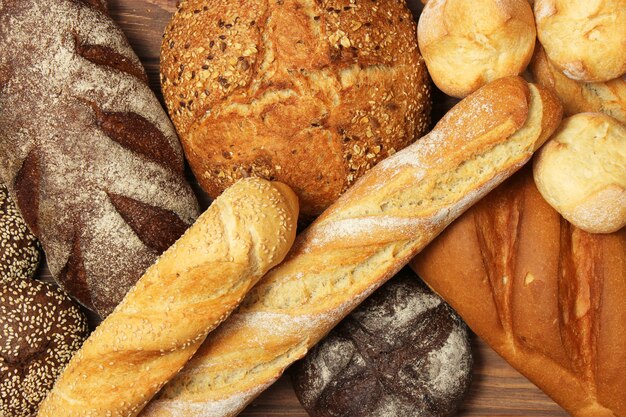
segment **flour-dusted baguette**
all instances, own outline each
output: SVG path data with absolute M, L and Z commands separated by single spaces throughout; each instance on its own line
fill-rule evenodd
M 507 77 L 489 84 L 459 103 L 442 119 L 432 132 L 414 144 L 377 165 L 298 237 L 286 261 L 269 273 L 248 295 L 237 312 L 205 342 L 197 354 L 146 410 L 144 416 L 234 416 L 281 375 L 285 368 L 299 358 L 366 297 L 393 275 L 460 214 L 524 164 L 559 124 L 561 109 L 557 99 L 545 90 L 528 84 L 519 77 Z
M 574 417 L 626 417 L 626 261 L 626 229 L 610 234 L 589 234 L 573 226 L 565 220 L 544 200 L 534 184 L 532 170 L 528 166 L 464 214 L 412 261 L 411 265 L 435 291 L 445 298 L 459 313 L 473 330 L 513 366 L 543 390 Z
M 39 417 L 83 417 L 136 416 L 155 393 L 181 368 L 200 346 L 208 333 L 230 314 L 254 284 L 271 268 L 283 260 L 295 238 L 298 209 L 298 199 L 288 186 L 259 179 L 244 179 L 225 191 L 181 238 L 146 272 L 111 315 L 97 328 L 70 363 L 41 407 Z
M 52 274 L 64 289 L 84 304 L 102 315 L 108 314 L 148 266 L 184 232 L 198 214 L 197 203 L 191 189 L 184 179 L 182 150 L 172 126 L 146 81 L 145 73 L 122 32 L 105 13 L 104 1 L 47 0 L 0 0 L 0 175 L 30 228 L 42 243 Z

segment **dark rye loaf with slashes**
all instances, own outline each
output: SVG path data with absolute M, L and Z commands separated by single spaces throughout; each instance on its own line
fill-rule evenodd
M 173 127 L 147 83 L 145 72 L 122 32 L 107 14 L 106 1 L 96 0 L 0 0 L 0 172 L 29 227 L 42 243 L 51 272 L 61 286 L 86 306 L 106 317 L 150 264 L 184 232 L 198 214 L 197 202 L 184 176 L 182 151 Z

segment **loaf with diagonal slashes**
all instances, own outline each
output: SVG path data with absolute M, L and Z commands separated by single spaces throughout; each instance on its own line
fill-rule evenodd
M 145 72 L 122 32 L 106 13 L 106 2 L 99 0 L 0 0 L 0 174 L 5 183 L 29 227 L 41 242 L 52 274 L 61 286 L 84 305 L 106 317 L 149 265 L 185 231 L 198 214 L 197 202 L 183 174 L 183 156 L 174 129 L 147 83 Z

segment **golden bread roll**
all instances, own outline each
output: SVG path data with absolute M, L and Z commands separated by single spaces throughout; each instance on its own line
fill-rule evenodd
M 598 112 L 606 114 L 626 124 L 626 75 L 606 82 L 585 83 L 573 80 L 563 74 L 550 62 L 541 46 L 537 45 L 530 68 L 534 81 L 549 88 L 553 89 L 561 100 L 564 107 L 564 112 L 568 116 L 583 112 Z
M 415 24 L 404 0 L 380 0 L 375 3 L 340 0 L 317 2 L 294 0 L 241 2 L 226 0 L 183 0 L 166 30 L 161 52 L 161 83 L 167 107 L 181 138 L 189 163 L 202 188 L 214 198 L 238 178 L 256 176 L 283 182 L 292 187 L 300 199 L 302 214 L 306 217 L 317 216 L 359 177 L 379 161 L 410 144 L 429 130 L 430 85 L 425 66 L 418 50 Z
M 211 205 L 185 234 L 150 267 L 115 310 L 102 323 L 73 358 L 40 408 L 39 417 L 134 417 L 169 379 L 176 374 L 200 346 L 209 332 L 224 320 L 263 275 L 284 258 L 295 237 L 298 205 L 296 196 L 287 186 L 258 179 L 245 179 L 236 183 Z
M 603 82 L 617 78 L 626 73 L 626 0 L 536 0 L 534 6 L 537 28 L 537 35 L 549 58 L 566 76 L 574 80 L 589 82 Z
M 541 150 L 534 161 L 534 176 L 537 187 L 547 202 L 566 219 L 579 228 L 591 233 L 609 233 L 617 231 L 626 225 L 626 126 L 611 117 L 598 113 L 581 113 L 564 120 L 552 138 Z
M 490 194 L 455 222 L 412 261 L 411 265 L 432 288 L 452 305 L 474 331 L 515 368 L 543 390 L 574 417 L 626 417 L 626 371 L 626 228 L 614 234 L 589 234 L 569 224 L 545 202 L 536 188 L 529 167 Z
M 234 416 L 261 392 L 279 378 L 286 368 L 301 357 L 357 305 L 397 272 L 455 218 L 528 161 L 535 150 L 549 137 L 560 121 L 561 109 L 557 99 L 548 91 L 528 84 L 520 77 L 507 77 L 489 84 L 455 106 L 427 136 L 377 165 L 366 174 L 306 230 L 299 235 L 286 260 L 271 271 L 248 295 L 240 307 L 205 343 L 192 360 L 144 411 L 143 417 L 206 416 L 219 417 Z
M 419 46 L 431 76 L 437 87 L 447 94 L 456 97 L 464 97 L 489 82 L 501 77 L 520 74 L 525 70 L 532 56 L 536 38 L 535 24 L 531 7 L 527 0 L 438 0 L 428 2 L 421 14 L 418 26 L 418 34 Z

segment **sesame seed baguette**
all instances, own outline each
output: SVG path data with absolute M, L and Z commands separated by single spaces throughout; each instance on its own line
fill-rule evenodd
M 378 164 L 298 237 L 285 262 L 273 270 L 249 293 L 239 309 L 206 341 L 193 359 L 161 392 L 143 412 L 144 417 L 235 416 L 254 398 L 277 379 L 289 365 L 300 358 L 358 304 L 398 271 L 460 214 L 526 163 L 534 152 L 556 128 L 561 118 L 561 108 L 557 99 L 543 88 L 528 84 L 520 77 L 508 77 L 494 81 L 463 100 L 444 117 L 432 132 L 411 146 Z
M 185 234 L 150 267 L 110 316 L 99 326 L 72 360 L 40 408 L 39 417 L 92 417 L 135 416 L 171 377 L 176 374 L 198 349 L 208 333 L 224 320 L 262 276 L 285 257 L 295 238 L 298 204 L 296 195 L 284 184 L 258 179 L 244 179 L 235 184 L 219 197 Z

